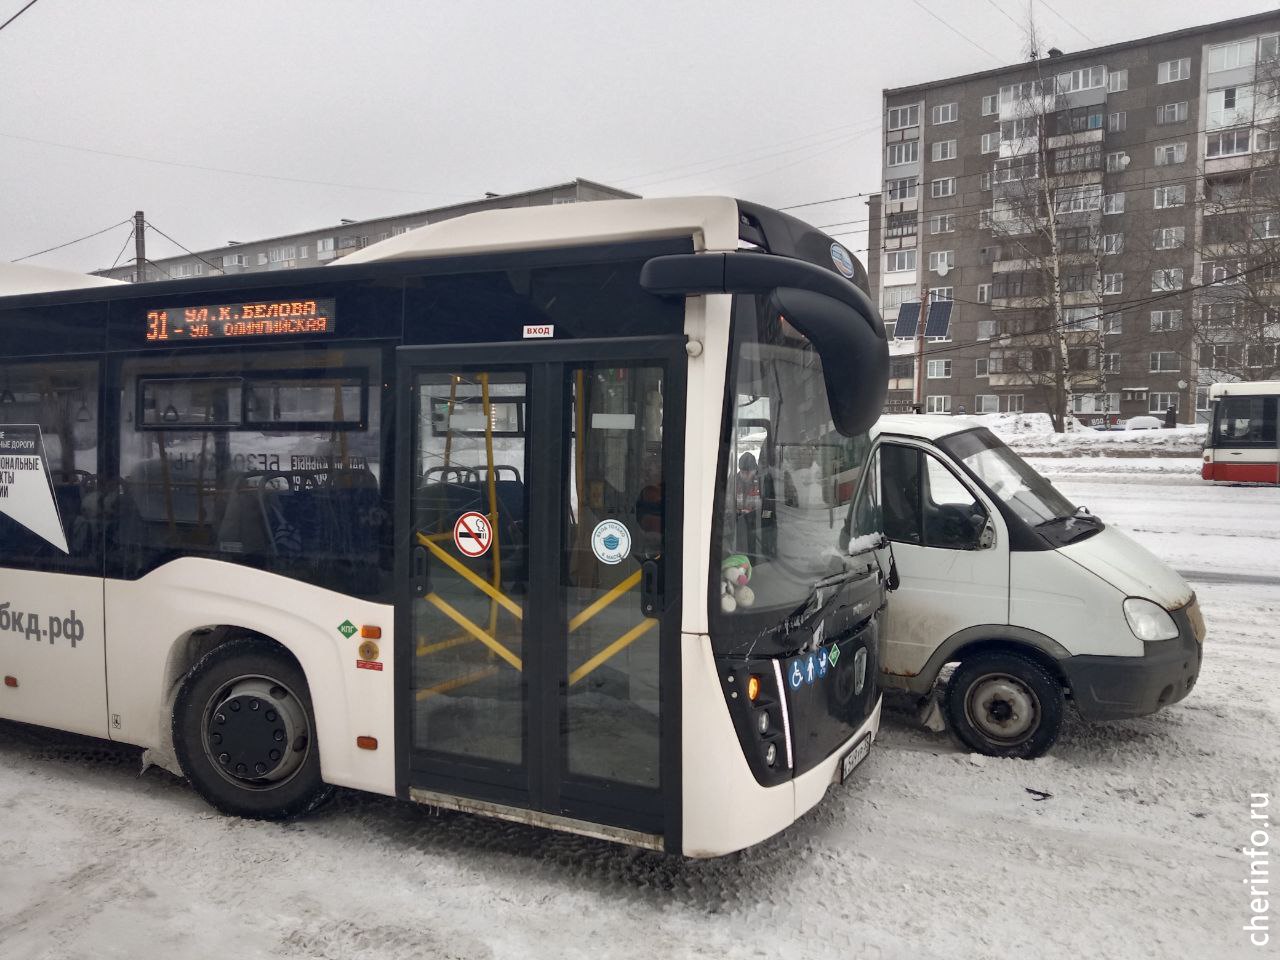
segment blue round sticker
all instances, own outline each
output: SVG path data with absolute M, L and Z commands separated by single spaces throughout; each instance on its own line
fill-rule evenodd
M 831 258 L 836 269 L 847 279 L 853 279 L 855 272 L 854 262 L 849 252 L 838 243 L 832 242 L 830 250 Z
M 595 555 L 602 563 L 613 565 L 618 564 L 629 555 L 631 547 L 631 536 L 625 525 L 615 519 L 603 520 L 594 528 L 591 539 L 592 548 Z

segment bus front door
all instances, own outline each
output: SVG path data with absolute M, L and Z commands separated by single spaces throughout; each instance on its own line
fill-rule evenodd
M 405 793 L 430 803 L 465 797 L 490 812 L 536 810 L 535 822 L 571 821 L 653 838 L 678 819 L 678 635 L 681 431 L 685 353 L 679 340 L 639 340 L 401 349 L 398 532 L 401 593 L 397 613 L 397 671 L 403 736 L 400 778 Z

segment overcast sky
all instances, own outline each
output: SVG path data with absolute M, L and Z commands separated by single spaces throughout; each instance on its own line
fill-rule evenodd
M 1000 66 L 1025 59 L 1027 0 L 792 0 L 785 2 L 686 0 L 497 3 L 436 0 L 40 0 L 0 33 L 0 260 L 13 260 L 125 220 L 141 208 L 150 222 L 192 250 L 399 212 L 586 177 L 649 196 L 722 192 L 782 207 L 878 189 L 881 90 Z M 1034 0 L 1032 5 L 1044 42 L 1070 51 L 1276 8 L 1275 0 Z M 88 271 L 127 260 L 127 225 L 28 262 Z M 854 247 L 865 248 L 865 201 L 850 199 L 795 210 Z M 152 234 L 148 252 L 155 259 L 181 252 Z M 28 0 L 0 0 L 1 23 Z

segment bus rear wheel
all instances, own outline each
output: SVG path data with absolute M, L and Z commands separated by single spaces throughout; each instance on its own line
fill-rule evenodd
M 174 702 L 173 733 L 175 751 L 182 770 L 198 793 L 215 808 L 227 814 L 257 819 L 285 819 L 305 814 L 320 804 L 332 790 L 322 782 L 313 711 L 305 678 L 297 664 L 268 642 L 247 638 L 225 643 L 202 658 L 185 677 Z
M 962 661 L 950 678 L 944 696 L 944 707 L 949 726 L 964 744 L 977 752 L 991 756 L 1030 759 L 1043 756 L 1057 740 L 1063 719 L 1064 697 L 1061 685 L 1045 668 L 1031 660 L 1013 653 L 990 652 Z

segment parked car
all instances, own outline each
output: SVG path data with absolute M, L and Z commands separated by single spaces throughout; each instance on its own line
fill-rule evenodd
M 898 584 L 889 604 L 880 646 L 884 686 L 940 698 L 947 725 L 966 746 L 988 755 L 1030 758 L 1044 754 L 1056 742 L 1068 700 L 1086 721 L 1146 715 L 1185 698 L 1198 678 L 1205 630 L 1194 593 L 1181 576 L 1119 530 L 1071 502 L 988 430 L 942 416 L 885 416 L 876 425 L 867 475 L 880 481 L 861 485 L 854 511 L 866 510 L 878 493 L 887 543 L 880 558 L 885 570 L 896 569 Z M 958 664 L 939 692 L 937 680 L 948 664 Z
M 1146 415 L 1132 417 L 1123 424 L 1126 431 L 1155 429 L 1161 429 L 1165 426 L 1163 422 L 1159 417 Z

